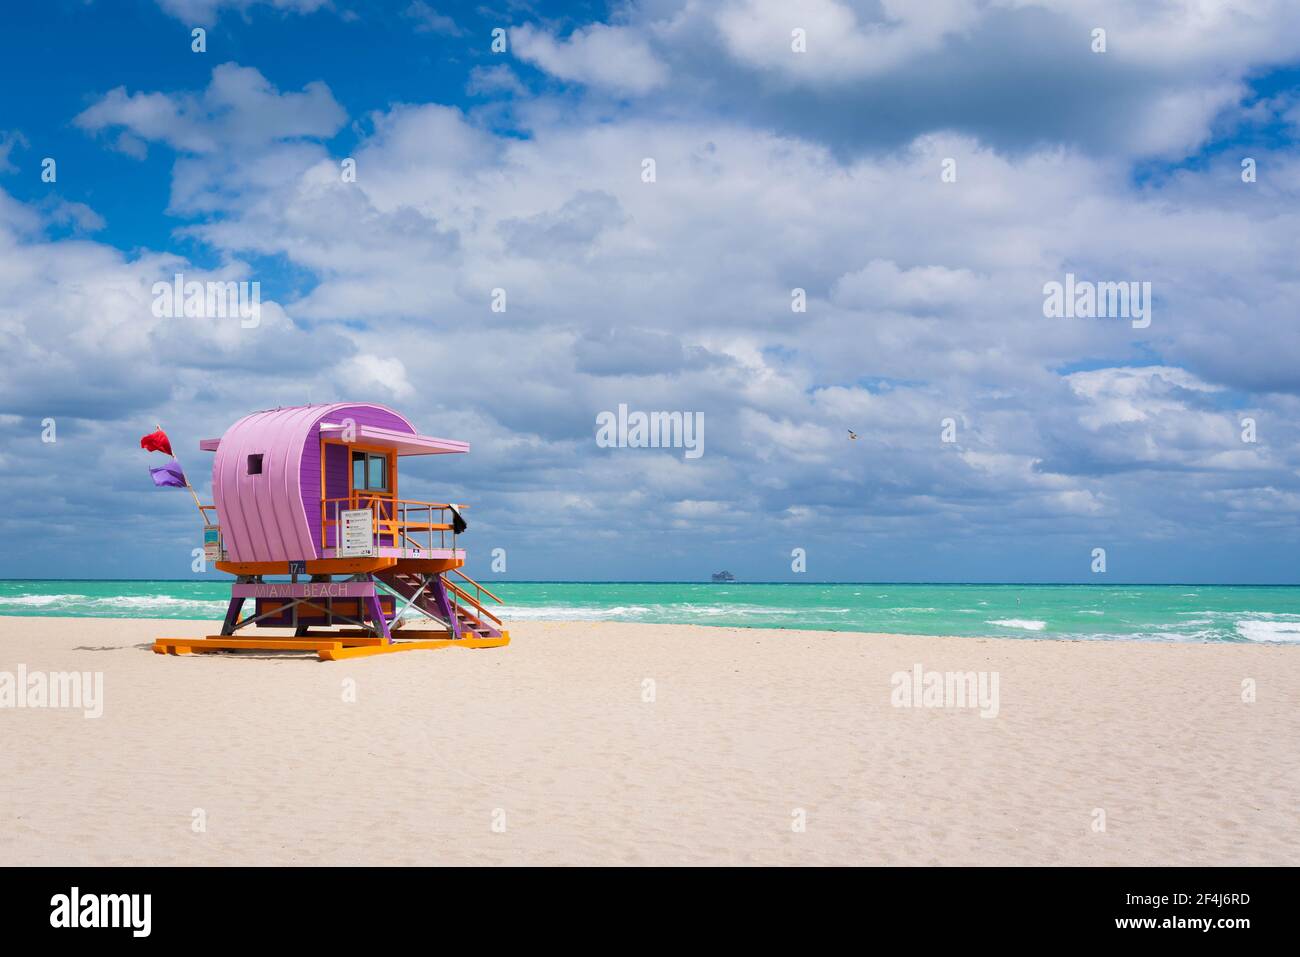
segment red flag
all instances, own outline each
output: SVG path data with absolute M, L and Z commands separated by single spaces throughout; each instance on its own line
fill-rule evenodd
M 167 435 L 160 429 L 159 430 L 141 438 L 140 443 L 141 447 L 150 451 L 160 451 L 172 456 L 173 454 Z

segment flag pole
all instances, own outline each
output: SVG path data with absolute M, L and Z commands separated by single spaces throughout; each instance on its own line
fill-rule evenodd
M 186 487 L 190 492 L 199 511 L 204 524 L 207 525 L 207 518 L 196 492 L 189 482 L 188 474 L 184 472 L 182 465 L 181 471 L 186 483 Z M 173 452 L 169 452 L 171 457 L 180 467 L 181 464 Z M 156 430 L 161 432 L 162 428 L 160 424 L 156 422 Z M 168 439 L 168 446 L 170 449 L 170 442 Z

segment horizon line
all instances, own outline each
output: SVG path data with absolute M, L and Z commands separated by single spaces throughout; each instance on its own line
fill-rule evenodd
M 673 580 L 618 579 L 614 580 L 594 579 L 484 579 L 498 585 L 521 584 L 655 585 L 662 584 L 705 585 L 783 585 L 806 586 L 817 585 L 902 586 L 942 586 L 1093 587 L 1300 587 L 1300 582 L 1236 582 L 1194 582 L 1186 581 L 1164 582 L 1121 581 L 1111 582 L 1060 581 L 1040 582 L 1006 581 L 873 581 L 827 580 L 801 581 L 763 580 L 715 582 L 701 579 Z M 156 578 L 99 578 L 74 577 L 70 578 L 0 578 L 0 583 L 45 582 L 149 582 L 172 583 L 229 583 L 225 578 L 194 578 L 178 579 Z

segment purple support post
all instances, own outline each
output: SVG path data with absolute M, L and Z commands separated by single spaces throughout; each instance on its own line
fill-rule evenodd
M 232 597 L 230 601 L 221 632 L 223 636 L 232 635 L 239 618 L 239 615 L 245 600 L 243 597 Z
M 381 603 L 378 595 L 373 593 L 365 599 L 369 615 L 384 638 L 387 645 L 392 643 L 391 633 L 387 621 L 384 616 Z
M 459 620 L 453 608 L 445 587 L 443 577 L 439 574 L 435 574 L 430 589 L 433 594 L 434 602 L 439 612 L 447 621 L 451 637 L 457 640 L 460 636 Z

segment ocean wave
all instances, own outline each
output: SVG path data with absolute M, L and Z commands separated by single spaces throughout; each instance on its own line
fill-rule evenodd
M 721 616 L 734 615 L 741 616 L 766 615 L 789 616 L 814 614 L 823 611 L 823 609 L 802 609 L 742 604 L 728 605 L 698 606 L 685 603 L 680 605 L 660 606 L 667 614 L 678 612 L 686 614 L 699 614 L 707 616 Z
M 1275 642 L 1300 642 L 1300 622 L 1269 620 L 1247 619 L 1236 622 L 1236 632 L 1250 641 Z
M 616 606 L 609 608 L 598 608 L 586 606 L 534 606 L 508 605 L 503 617 L 513 620 L 595 620 L 625 618 L 650 614 L 653 609 L 645 606 Z
M 1091 633 L 1069 634 L 1061 636 L 1072 639 L 1108 641 L 1178 642 L 1208 642 L 1230 640 L 1221 632 L 1210 630 L 1187 632 L 1159 630 L 1155 631 L 1120 633 L 1105 632 Z
M 93 601 L 88 596 L 80 595 L 19 595 L 15 596 L 0 596 L 0 606 L 29 607 L 44 607 L 60 603 L 72 603 Z
M 160 595 L 110 596 L 90 596 L 79 594 L 60 594 L 56 595 L 32 595 L 0 596 L 0 609 L 28 609 L 89 617 L 104 615 L 124 617 L 122 612 L 137 612 L 142 617 L 158 616 L 165 617 L 176 617 L 183 612 L 203 617 L 224 612 L 228 601 L 197 598 L 182 598 Z
M 986 623 L 1002 627 L 1019 629 L 1031 631 L 1042 631 L 1046 626 L 1046 622 L 1041 620 L 1021 619 L 1001 619 L 997 620 L 987 621 Z
M 168 596 L 114 596 L 91 599 L 89 603 L 93 605 L 137 609 L 162 609 L 180 607 L 202 607 L 223 610 L 227 605 L 226 600 L 214 600 L 194 598 L 179 598 Z
M 821 615 L 844 615 L 853 612 L 851 608 L 805 608 L 773 607 L 749 604 L 733 604 L 699 605 L 690 602 L 658 605 L 622 605 L 605 608 L 581 605 L 530 605 L 508 604 L 504 612 L 504 618 L 519 620 L 599 620 L 656 621 L 691 623 L 700 619 L 734 618 L 739 619 L 805 617 L 812 620 Z

